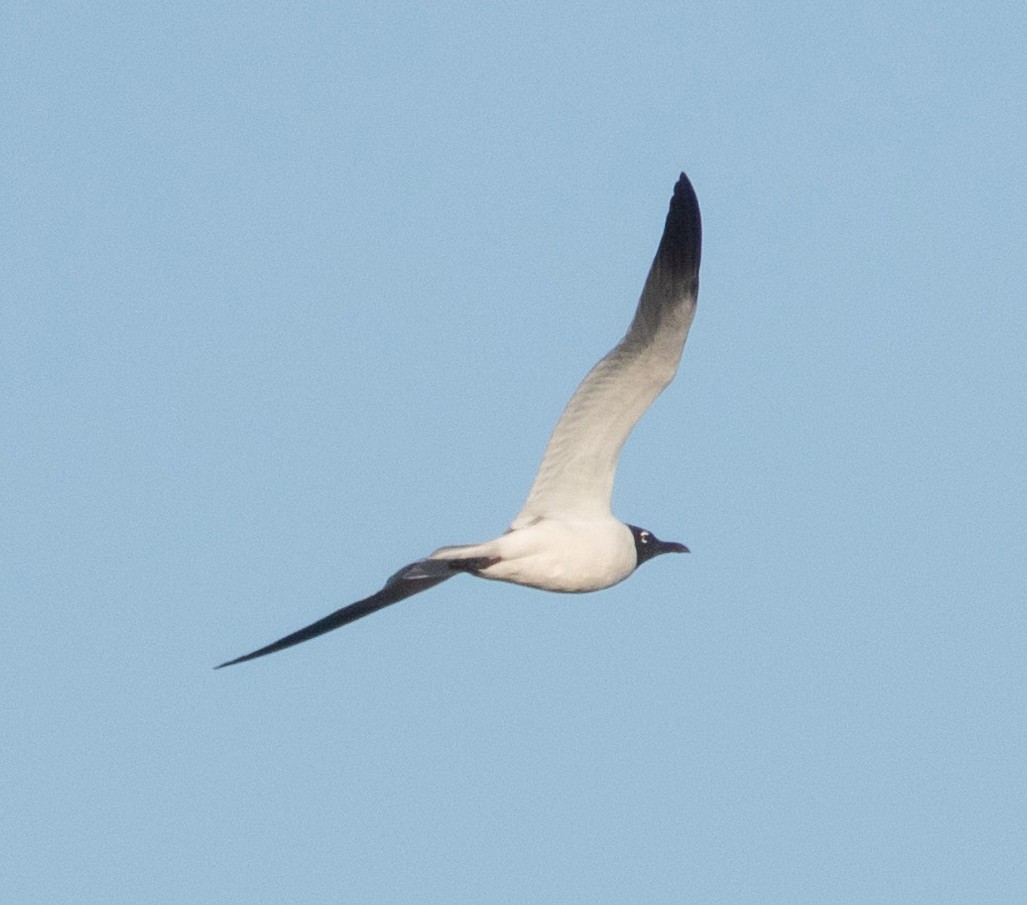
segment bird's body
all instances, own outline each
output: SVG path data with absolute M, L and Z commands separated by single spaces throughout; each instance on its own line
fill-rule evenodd
M 524 507 L 504 534 L 484 543 L 444 547 L 394 573 L 381 590 L 267 646 L 221 665 L 227 666 L 269 654 L 317 636 L 433 586 L 462 572 L 491 580 L 502 581 L 550 591 L 576 593 L 600 590 L 624 581 L 643 562 L 664 552 L 688 552 L 683 544 L 661 541 L 647 531 L 621 522 L 612 515 L 610 505 L 616 465 L 625 440 L 639 418 L 674 377 L 696 306 L 701 245 L 701 226 L 698 204 L 691 184 L 683 173 L 676 184 L 664 232 L 633 320 L 623 340 L 591 370 L 574 393 L 554 429 Z
M 518 528 L 512 528 L 496 539 L 477 545 L 441 548 L 430 555 L 429 560 L 459 560 L 469 558 L 496 559 L 495 563 L 474 572 L 479 577 L 518 584 L 543 590 L 569 593 L 595 591 L 609 587 L 627 578 L 636 568 L 635 543 L 629 528 L 611 515 L 601 519 L 543 518 Z

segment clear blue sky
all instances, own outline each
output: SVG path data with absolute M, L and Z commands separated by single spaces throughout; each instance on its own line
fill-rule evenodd
M 0 721 L 0 900 L 6 903 L 879 903 L 1027 902 L 1027 616 L 1027 59 L 1024 3 L 623 3 L 184 3 L 168 5 L 10 2 L 1 14 L 0 397 Z M 285 654 L 216 673 L 211 668 L 375 590 L 393 570 L 442 544 L 476 541 L 500 532 L 522 503 L 550 429 L 578 380 L 627 328 L 680 169 L 696 184 L 706 228 L 699 309 L 678 378 L 627 442 L 614 499 L 618 516 L 690 545 L 692 556 L 657 559 L 620 587 L 570 598 L 462 578 Z

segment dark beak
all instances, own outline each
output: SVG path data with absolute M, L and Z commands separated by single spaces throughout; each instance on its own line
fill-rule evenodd
M 656 552 L 660 554 L 665 553 L 689 553 L 690 551 L 688 547 L 681 543 L 675 542 L 666 542 L 660 541 L 658 550 Z

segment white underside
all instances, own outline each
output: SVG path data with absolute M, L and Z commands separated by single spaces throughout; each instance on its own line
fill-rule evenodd
M 676 187 L 664 234 L 627 333 L 589 372 L 573 394 L 554 428 L 525 505 L 504 535 L 481 544 L 442 548 L 398 573 L 391 580 L 444 579 L 454 572 L 439 560 L 496 558 L 496 564 L 472 572 L 484 578 L 559 592 L 587 592 L 607 588 L 627 578 L 638 565 L 632 530 L 612 516 L 610 506 L 615 470 L 622 447 L 638 419 L 674 377 L 696 308 L 700 231 L 698 208 L 691 185 L 683 173 Z
M 611 516 L 607 518 L 582 520 L 546 518 L 524 527 L 513 529 L 493 540 L 479 544 L 440 548 L 430 555 L 429 560 L 498 557 L 500 562 L 476 573 L 479 577 L 559 592 L 588 592 L 607 588 L 627 578 L 635 569 L 637 562 L 633 535 L 626 525 Z

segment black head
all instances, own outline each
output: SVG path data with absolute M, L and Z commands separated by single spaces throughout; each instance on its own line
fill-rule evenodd
M 684 553 L 690 552 L 686 546 L 680 543 L 662 541 L 657 538 L 649 531 L 629 524 L 629 526 L 634 538 L 637 561 L 637 566 L 658 555 L 671 552 Z

